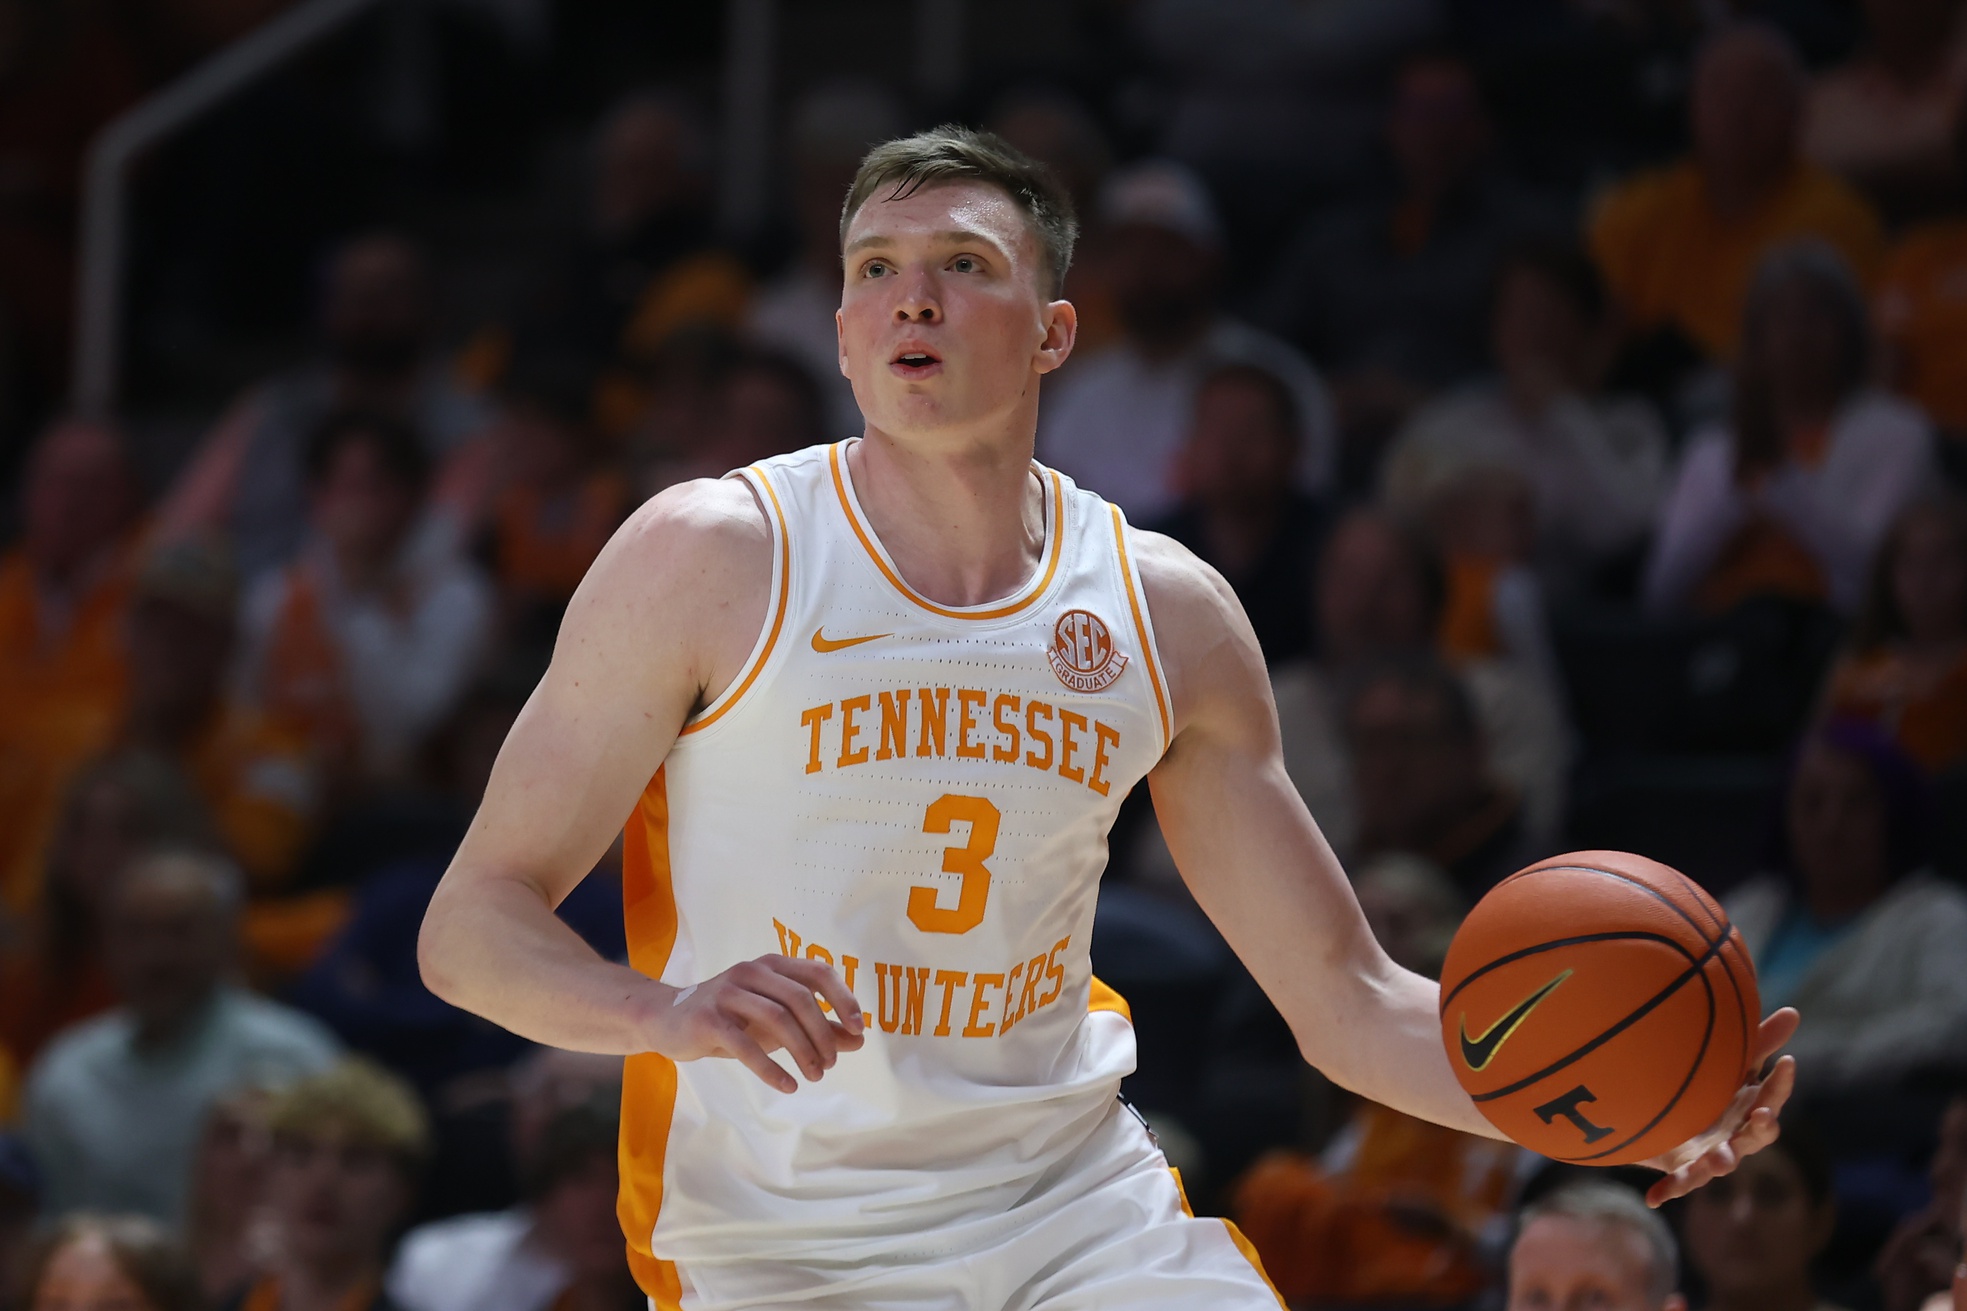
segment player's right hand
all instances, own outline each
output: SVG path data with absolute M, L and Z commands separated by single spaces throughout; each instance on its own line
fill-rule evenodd
M 785 1093 L 795 1092 L 799 1082 L 769 1055 L 785 1048 L 808 1081 L 818 1081 L 842 1051 L 857 1051 L 864 1043 L 865 1019 L 857 1000 L 831 965 L 774 954 L 741 963 L 701 983 L 675 991 L 666 1010 L 655 1017 L 652 1049 L 677 1061 L 719 1056 L 740 1061 L 773 1088 Z M 818 1002 L 822 996 L 838 1018 L 826 1018 Z

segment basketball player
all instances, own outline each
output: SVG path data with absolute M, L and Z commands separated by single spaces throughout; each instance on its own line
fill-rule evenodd
M 1260 1308 L 1278 1301 L 1232 1227 L 1188 1215 L 1177 1178 L 1115 1091 L 1135 1059 L 1125 1003 L 1090 974 L 1088 948 L 1107 833 L 1123 797 L 1146 776 L 1167 842 L 1197 899 L 1279 1007 L 1309 1061 L 1343 1086 L 1420 1118 L 1494 1135 L 1454 1079 L 1440 1044 L 1436 985 L 1394 966 L 1375 945 L 1339 866 L 1284 773 L 1264 666 L 1249 625 L 1223 580 L 1170 540 L 1130 529 L 1117 509 L 1032 461 L 1040 381 L 1071 353 L 1076 311 L 1058 296 L 1076 229 L 1065 199 L 1039 168 L 992 137 L 944 128 L 871 151 L 844 206 L 840 361 L 866 418 L 866 436 L 662 492 L 605 549 L 569 607 L 551 668 L 510 733 L 478 815 L 429 909 L 420 947 L 425 978 L 438 995 L 546 1045 L 626 1055 L 620 1211 L 637 1277 L 657 1308 Z M 1785 1058 L 1709 1138 L 1664 1161 L 1657 1199 L 1687 1191 L 1770 1141 L 1793 1076 Z M 551 912 L 622 831 L 629 967 L 602 961 Z M 1764 1023 L 1759 1059 L 1773 1055 L 1795 1022 L 1786 1012 Z

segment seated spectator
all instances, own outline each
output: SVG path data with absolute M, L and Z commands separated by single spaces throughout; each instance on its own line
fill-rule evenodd
M 1752 878 L 1724 900 L 1756 963 L 1764 1006 L 1794 1005 L 1811 1017 L 1791 1046 L 1805 1091 L 1890 1084 L 1914 1071 L 1955 1059 L 1967 1037 L 1967 957 L 1958 948 L 1967 938 L 1967 893 L 1919 868 L 1926 793 L 1918 768 L 1876 726 L 1837 719 L 1812 731 L 1799 752 L 1786 793 L 1781 871 Z
M 1342 1304 L 1455 1305 L 1468 1301 L 1488 1283 L 1481 1245 L 1487 1231 L 1503 1219 L 1520 1152 L 1511 1145 L 1446 1129 L 1363 1100 L 1317 1158 L 1290 1151 L 1276 1151 L 1258 1162 L 1232 1189 L 1234 1220 L 1257 1249 L 1267 1273 L 1285 1299 Z M 1462 900 L 1441 870 L 1410 856 L 1373 861 L 1360 872 L 1355 887 L 1376 938 L 1397 964 L 1435 978 L 1463 910 Z
M 175 484 L 158 516 L 163 537 L 202 531 L 220 534 L 231 543 L 242 576 L 248 578 L 287 564 L 303 546 L 309 519 L 308 442 L 332 415 L 355 410 L 389 417 L 415 434 L 425 463 L 434 465 L 459 452 L 484 431 L 492 416 L 482 401 L 461 391 L 431 350 L 432 310 L 428 271 L 422 251 L 400 235 L 385 233 L 354 238 L 339 251 L 326 276 L 321 313 L 322 358 L 271 379 L 248 393 L 209 435 Z
M 1829 1156 L 1815 1134 L 1793 1118 L 1770 1148 L 1742 1160 L 1734 1173 L 1716 1178 L 1687 1197 L 1679 1220 L 1683 1246 L 1707 1293 L 1702 1311 L 1829 1311 L 1813 1286 L 1812 1265 L 1831 1239 L 1836 1216 Z
M 1958 483 L 1967 467 L 1967 262 L 1967 219 L 1947 215 L 1905 230 L 1886 257 L 1875 300 L 1878 329 L 1885 347 L 1885 373 L 1893 388 L 1919 404 L 1941 430 L 1949 471 Z M 1956 174 L 1967 179 L 1967 100 L 1963 100 L 1950 128 Z
M 194 1153 L 183 1233 L 206 1305 L 221 1305 L 247 1286 L 262 1263 L 273 1236 L 267 1230 L 265 1186 L 271 1146 L 266 1124 L 268 1091 L 250 1086 L 217 1100 L 206 1118 Z
M 1583 1306 L 1612 1311 L 1686 1311 L 1687 1301 L 1677 1290 L 1679 1260 L 1668 1224 L 1634 1193 L 1617 1185 L 1592 1183 L 1568 1186 L 1525 1209 L 1508 1262 L 1506 1311 L 1572 1311 Z
M 590 1101 L 555 1112 L 522 1167 L 524 1204 L 509 1211 L 461 1216 L 425 1225 L 406 1235 L 385 1283 L 392 1301 L 404 1311 L 636 1311 L 647 1303 L 630 1275 L 615 1213 L 618 1185 L 619 1090 L 608 1090 Z
M 115 1010 L 63 1032 L 43 1053 L 29 1072 L 23 1130 L 47 1180 L 46 1210 L 54 1215 L 80 1207 L 137 1212 L 175 1224 L 182 1218 L 196 1139 L 215 1100 L 245 1085 L 272 1085 L 327 1066 L 337 1052 L 333 1037 L 307 1017 L 224 983 L 236 953 L 241 881 L 235 869 L 216 857 L 167 853 L 140 860 L 119 877 L 108 900 L 104 931 L 105 962 L 121 1004 Z
M 1423 407 L 1395 438 L 1380 473 L 1383 503 L 1409 518 L 1425 518 L 1438 495 L 1466 472 L 1493 469 L 1507 471 L 1527 483 L 1533 500 L 1534 565 L 1546 589 L 1564 596 L 1588 586 L 1594 572 L 1636 547 L 1645 537 L 1666 486 L 1667 436 L 1651 404 L 1636 396 L 1607 396 L 1600 391 L 1613 346 L 1611 311 L 1601 279 L 1591 261 L 1569 246 L 1541 243 L 1516 246 L 1504 259 L 1495 280 L 1488 343 L 1500 377 L 1459 389 Z
M 764 458 L 817 444 L 826 439 L 824 396 L 813 376 L 796 357 L 767 350 L 741 351 L 717 364 L 694 440 L 644 462 L 640 492 L 649 496 L 667 486 L 692 478 L 717 478 Z
M 8 693 L 0 701 L 0 903 L 17 912 L 32 908 L 38 888 L 38 868 L 71 774 L 108 744 L 121 711 L 127 658 L 123 638 L 135 520 L 141 505 L 136 477 L 119 436 L 98 425 L 66 420 L 53 426 L 37 443 L 24 472 L 22 543 L 0 558 L 0 684 Z
M 1551 651 L 1541 584 L 1530 564 L 1534 543 L 1534 490 L 1528 479 L 1513 469 L 1490 467 L 1465 469 L 1433 489 L 1422 518 L 1439 547 L 1445 567 L 1445 595 L 1437 644 L 1443 657 L 1453 663 L 1496 658 L 1510 662 L 1549 689 L 1557 686 L 1558 675 Z
M 1863 279 L 1874 274 L 1882 249 L 1878 220 L 1864 200 L 1833 174 L 1798 157 L 1797 147 L 1805 74 L 1791 47 L 1774 29 L 1743 23 L 1713 37 L 1699 57 L 1691 98 L 1692 155 L 1667 169 L 1639 174 L 1602 197 L 1589 224 L 1589 245 L 1635 335 L 1666 334 L 1697 356 L 1725 363 L 1735 356 L 1744 297 L 1764 254 L 1778 245 L 1812 237 L 1831 243 Z
M 41 1186 L 38 1171 L 28 1150 L 17 1134 L 0 1131 L 0 1289 L 14 1290 L 22 1287 L 26 1280 L 25 1262 L 31 1250 L 39 1208 Z
M 1186 498 L 1172 514 L 1148 526 L 1179 540 L 1226 577 L 1250 619 L 1267 661 L 1273 664 L 1306 654 L 1312 637 L 1305 599 L 1310 594 L 1313 560 L 1323 528 L 1324 507 L 1292 485 L 1291 475 L 1302 439 L 1294 398 L 1286 385 L 1274 375 L 1252 365 L 1232 364 L 1219 367 L 1205 378 L 1196 396 L 1191 428 L 1178 465 Z
M 1937 1147 L 1929 1166 L 1930 1200 L 1926 1206 L 1903 1219 L 1879 1253 L 1873 1271 L 1886 1311 L 1967 1311 L 1967 1275 L 1963 1275 L 1963 1238 L 1967 1238 L 1967 1092 L 1954 1096 L 1943 1113 Z M 1951 1308 L 1945 1302 L 1949 1282 L 1954 1290 Z
M 352 1059 L 299 1081 L 273 1097 L 265 1117 L 273 1140 L 265 1184 L 274 1239 L 271 1258 L 252 1285 L 228 1306 L 226 1311 L 313 1311 L 316 1307 L 361 1311 L 396 1311 L 381 1287 L 391 1243 L 412 1210 L 430 1143 L 425 1109 L 407 1084 L 367 1061 Z
M 874 145 L 903 133 L 905 116 L 893 93 L 877 83 L 853 81 L 827 83 L 807 93 L 793 106 L 787 122 L 793 213 L 798 249 L 789 266 L 759 288 L 745 312 L 744 334 L 755 345 L 786 354 L 805 367 L 824 395 L 823 440 L 859 436 L 863 431 L 862 415 L 850 383 L 841 372 L 835 315 L 842 301 L 841 202 L 850 187 L 862 157 Z
M 63 1219 L 37 1244 L 26 1265 L 22 1283 L 22 1311 L 200 1311 L 204 1306 L 189 1260 L 167 1232 L 145 1216 L 82 1214 Z
M 453 553 L 414 538 L 429 468 L 411 431 L 380 415 L 348 414 L 333 416 L 312 438 L 308 452 L 312 537 L 292 566 L 259 580 L 246 601 L 245 681 L 258 710 L 300 726 L 334 778 L 399 779 L 407 774 L 415 752 L 463 694 L 484 650 L 493 616 L 491 589 L 476 569 Z
M 1809 92 L 1802 136 L 1803 155 L 1865 190 L 1890 217 L 1901 219 L 1957 196 L 1960 182 L 1952 141 L 1955 118 L 1967 86 L 1967 47 L 1963 47 L 1957 0 L 1865 0 L 1862 6 L 1868 35 L 1864 47 L 1848 62 L 1818 77 Z
M 1967 756 L 1967 507 L 1952 499 L 1916 502 L 1899 517 L 1881 548 L 1849 650 L 1831 673 L 1824 708 L 1830 715 L 1870 719 L 1894 737 L 1901 748 L 1930 773 L 1941 772 Z
M 0 948 L 0 1043 L 25 1068 L 56 1033 L 112 1007 L 117 997 L 103 957 L 101 937 L 105 908 L 117 880 L 132 861 L 159 847 L 192 848 L 210 845 L 210 823 L 189 779 L 163 759 L 140 752 L 123 752 L 89 764 L 71 784 L 46 856 L 36 911 L 22 926 L 18 939 Z
M 1458 56 L 1426 52 L 1409 58 L 1398 73 L 1384 131 L 1394 167 L 1393 186 L 1380 194 L 1322 211 L 1293 240 L 1269 285 L 1267 322 L 1303 346 L 1332 376 L 1355 485 L 1372 485 L 1377 455 L 1386 437 L 1426 395 L 1464 380 L 1482 366 L 1483 309 L 1500 255 L 1529 233 L 1562 231 L 1568 216 L 1503 177 L 1494 165 L 1494 133 L 1472 70 Z
M 1320 378 L 1294 348 L 1221 312 L 1219 302 L 1223 235 L 1214 207 L 1200 181 L 1179 165 L 1155 160 L 1114 174 L 1103 189 L 1097 218 L 1106 234 L 1104 262 L 1125 332 L 1120 342 L 1070 362 L 1047 387 L 1038 430 L 1039 457 L 1116 504 L 1142 524 L 1170 510 L 1181 496 L 1175 469 L 1200 382 L 1213 367 L 1225 363 L 1248 363 L 1279 376 L 1293 394 L 1304 437 L 1295 480 L 1303 491 L 1317 492 L 1331 485 L 1337 451 L 1330 402 Z
M 1666 501 L 1645 580 L 1646 603 L 1656 613 L 1690 608 L 1710 615 L 1724 612 L 1753 595 L 1775 595 L 1824 604 L 1848 615 L 1857 608 L 1874 551 L 1901 508 L 1936 478 L 1931 430 L 1917 409 L 1865 386 L 1872 342 L 1861 292 L 1842 261 L 1822 244 L 1807 243 L 1775 251 L 1764 262 L 1744 303 L 1742 335 L 1730 418 L 1691 436 Z

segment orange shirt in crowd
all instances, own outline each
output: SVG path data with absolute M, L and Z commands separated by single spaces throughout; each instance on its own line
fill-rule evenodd
M 107 746 L 122 719 L 126 693 L 126 652 L 124 626 L 130 593 L 128 553 L 119 554 L 77 601 L 64 628 L 54 631 L 25 553 L 16 550 L 0 561 L 0 904 L 18 913 L 31 911 L 39 896 L 41 858 L 53 832 L 67 782 L 81 764 Z
M 599 472 L 590 477 L 571 496 L 549 499 L 530 485 L 514 485 L 500 499 L 494 515 L 496 564 L 499 581 L 507 591 L 565 601 L 572 594 L 625 515 L 629 493 L 626 481 L 614 472 Z
M 290 726 L 332 773 L 351 768 L 359 756 L 360 728 L 347 685 L 341 652 L 325 620 L 318 588 L 304 562 L 288 568 L 290 584 L 272 630 L 260 692 L 262 708 L 270 721 Z
M 14 1122 L 18 1114 L 20 1087 L 20 1069 L 17 1061 L 4 1046 L 0 1046 L 0 1126 L 5 1126 Z
M 307 736 L 299 726 L 229 703 L 188 747 L 181 762 L 198 793 L 208 804 L 220 834 L 256 893 L 277 889 L 289 877 L 311 830 L 311 819 L 317 808 L 319 786 Z
M 1589 246 L 1608 283 L 1638 331 L 1674 325 L 1716 360 L 1729 360 L 1734 353 L 1743 299 L 1758 263 L 1771 248 L 1795 240 L 1819 237 L 1839 250 L 1866 284 L 1875 276 L 1883 253 L 1879 219 L 1865 200 L 1847 184 L 1819 166 L 1799 163 L 1788 180 L 1751 213 L 1724 217 L 1712 209 L 1701 172 L 1692 161 L 1639 175 L 1613 189 L 1598 202 L 1589 225 Z
M 1918 402 L 1941 428 L 1967 434 L 1967 221 L 1930 224 L 1911 231 L 1889 255 L 1881 278 L 1877 302 L 1879 330 L 1894 351 L 1897 388 Z
M 1869 719 L 1891 733 L 1904 750 L 1930 772 L 1937 772 L 1967 756 L 1967 651 L 1942 671 L 1917 668 L 1896 651 L 1888 648 L 1845 656 L 1833 670 L 1825 708 L 1828 713 Z
M 1264 1156 L 1233 1188 L 1234 1220 L 1256 1248 L 1277 1290 L 1287 1299 L 1358 1304 L 1377 1302 L 1447 1306 L 1467 1301 L 1483 1288 L 1487 1278 L 1473 1235 L 1504 1211 L 1513 1188 L 1517 1148 L 1434 1125 L 1373 1103 L 1362 1103 L 1344 1133 L 1355 1137 L 1353 1157 L 1343 1169 L 1328 1171 L 1315 1159 L 1283 1151 Z M 1446 1223 L 1446 1229 L 1413 1223 L 1418 1210 Z

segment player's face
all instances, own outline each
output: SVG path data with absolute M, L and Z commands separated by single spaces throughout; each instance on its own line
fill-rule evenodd
M 1062 364 L 1071 348 L 1077 323 L 1070 303 L 1049 299 L 1049 275 L 1037 234 L 1024 214 L 1000 188 L 981 183 L 964 182 L 928 187 L 897 200 L 878 190 L 853 217 L 845 238 L 843 303 L 837 316 L 841 367 L 870 426 L 886 434 L 956 436 L 992 429 L 1028 430 L 1035 417 L 1039 377 Z

